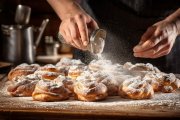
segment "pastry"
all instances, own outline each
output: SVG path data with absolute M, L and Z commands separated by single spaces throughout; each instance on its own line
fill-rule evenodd
M 151 98 L 154 94 L 153 88 L 152 87 L 147 81 L 141 80 L 141 78 L 142 77 L 138 76 L 130 79 L 125 80 L 120 86 L 119 89 L 119 95 L 124 98 L 135 99 L 147 99 Z
M 137 76 L 145 77 L 144 76 L 145 74 L 149 72 L 152 72 L 157 73 L 161 72 L 158 68 L 153 66 L 152 64 L 148 63 L 147 64 L 141 63 L 137 63 L 133 65 L 131 62 L 128 62 L 124 64 L 123 67 L 125 69 L 129 71 L 130 73 L 131 74 Z
M 88 66 L 89 69 L 93 71 L 97 71 L 106 69 L 110 68 L 110 64 L 111 66 L 112 64 L 110 60 L 94 60 L 90 62 Z
M 157 92 L 161 90 L 160 86 L 160 84 L 161 86 L 160 81 L 163 81 L 164 78 L 162 73 L 155 73 L 149 72 L 151 73 L 147 73 L 144 77 L 143 80 L 147 81 L 153 88 L 154 91 Z
M 69 90 L 66 88 L 65 87 L 62 82 L 58 82 L 53 80 L 41 80 L 36 84 L 35 89 L 32 95 L 32 96 L 34 100 L 47 102 L 54 101 L 60 101 L 65 100 L 69 98 Z
M 18 66 L 11 70 L 8 74 L 8 79 L 11 80 L 14 78 L 18 77 L 19 76 L 25 76 L 31 74 L 33 74 L 40 66 L 37 64 L 31 64 L 29 65 L 25 63 L 19 65 Z
M 163 79 L 161 79 L 159 80 L 160 86 L 161 91 L 167 93 L 173 92 L 174 91 L 180 87 L 180 80 L 177 78 L 176 77 L 173 73 L 168 74 L 164 73 L 163 75 Z
M 57 67 L 51 64 L 47 64 L 47 65 L 41 67 L 37 70 L 36 70 L 34 74 L 35 74 L 40 78 L 46 80 L 53 80 L 59 76 L 61 74 L 57 68 Z
M 56 66 L 60 72 L 65 74 L 67 76 L 68 75 L 68 71 L 71 66 L 77 66 L 82 67 L 87 66 L 85 64 L 80 61 L 82 60 L 78 60 L 66 58 L 62 58 L 56 65 Z
M 97 101 L 102 100 L 106 98 L 108 94 L 107 93 L 107 87 L 102 83 L 100 83 L 96 81 L 92 77 L 88 76 L 81 76 L 77 78 L 77 80 L 74 85 L 74 91 L 76 95 L 78 100 L 85 101 Z
M 79 75 L 80 77 L 80 74 L 84 71 L 85 71 L 86 68 L 84 66 L 80 66 L 74 65 L 72 66 L 70 66 L 68 72 L 68 77 L 72 78 L 70 79 L 76 79 Z
M 35 75 L 33 74 L 29 74 L 31 75 L 23 76 L 19 76 L 13 79 L 10 83 L 7 88 L 7 92 L 8 91 L 10 95 L 18 97 L 32 96 L 32 94 L 34 90 L 35 86 L 40 79 Z
M 60 75 L 55 79 L 53 79 L 55 80 L 53 81 L 62 82 L 67 89 L 73 94 L 74 92 L 74 80 L 73 80 L 70 78 L 66 76 Z
M 96 81 L 104 84 L 105 86 L 106 84 L 108 96 L 113 96 L 118 95 L 118 91 L 119 85 L 118 81 L 114 79 L 115 78 L 105 73 L 101 72 L 95 72 L 97 73 L 93 73 L 92 75 L 96 80 Z

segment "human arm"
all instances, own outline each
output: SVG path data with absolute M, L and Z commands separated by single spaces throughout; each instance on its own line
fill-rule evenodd
M 134 47 L 133 52 L 134 50 L 134 55 L 135 57 L 150 58 L 156 58 L 169 54 L 175 42 L 176 37 L 180 34 L 180 8 L 179 8 L 172 14 L 168 16 L 168 17 L 161 21 L 156 23 L 147 29 L 147 31 L 143 34 L 139 43 L 139 44 Z
M 61 20 L 62 21 L 59 28 L 59 32 L 65 39 L 68 44 L 72 45 L 77 48 L 82 49 L 84 49 L 87 45 L 89 41 L 89 34 L 94 30 L 98 28 L 98 26 L 95 20 L 85 12 L 75 0 L 47 0 L 49 4 L 50 4 L 57 14 Z

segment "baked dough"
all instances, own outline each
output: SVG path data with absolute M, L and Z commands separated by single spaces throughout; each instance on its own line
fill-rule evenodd
M 137 77 L 136 77 L 129 79 L 126 80 L 120 85 L 119 90 L 119 95 L 124 98 L 135 99 L 146 99 L 153 98 L 151 97 L 155 94 L 154 93 L 152 86 L 146 81 L 140 79 L 142 78 L 139 76 Z
M 19 76 L 15 78 L 11 81 L 10 82 L 8 85 L 7 90 L 11 96 L 21 97 L 32 96 L 32 94 L 34 90 L 35 86 L 40 79 L 35 75 L 33 74 L 29 74 L 31 75 L 23 76 Z
M 18 66 L 11 70 L 8 74 L 8 80 L 12 80 L 12 79 L 17 77 L 20 76 L 25 76 L 31 74 L 33 74 L 40 66 L 37 64 L 29 64 L 31 65 L 25 63 L 18 65 Z
M 57 67 L 51 64 L 47 64 L 47 65 L 41 67 L 37 70 L 36 70 L 34 74 L 38 76 L 40 78 L 46 80 L 53 80 L 59 76 L 61 74 L 57 68 Z
M 102 100 L 106 98 L 108 94 L 107 93 L 107 87 L 102 83 L 100 83 L 96 81 L 92 77 L 88 76 L 80 76 L 82 77 L 78 77 L 77 80 L 74 85 L 74 91 L 76 95 L 78 100 L 85 101 L 89 101 L 89 102 Z
M 69 90 L 65 88 L 65 87 L 62 82 L 59 82 L 52 80 L 53 81 L 49 80 L 40 80 L 36 85 L 35 89 L 32 95 L 33 99 L 39 101 L 43 101 L 47 102 L 54 101 L 60 101 L 65 100 L 69 98 Z

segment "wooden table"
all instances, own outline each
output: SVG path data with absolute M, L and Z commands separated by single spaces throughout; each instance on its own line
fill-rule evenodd
M 166 118 L 176 117 L 180 117 L 180 90 L 179 90 L 174 93 L 156 93 L 154 97 L 152 99 L 146 100 L 136 100 L 124 99 L 118 96 L 110 97 L 103 101 L 95 102 L 84 102 L 71 99 L 69 100 L 58 102 L 43 102 L 33 101 L 31 97 L 10 97 L 5 91 L 5 84 L 6 78 L 0 81 L 0 118 L 7 118 L 11 117 L 12 118 L 16 117 L 23 118 L 29 117 L 34 119 L 40 117 L 42 119 L 58 118 L 65 119 L 63 118 L 74 119 L 96 119 L 94 118 L 103 119 L 114 119 L 118 118 L 139 119 L 139 117 L 147 119 L 152 119 L 152 117 L 162 117 L 168 119 Z

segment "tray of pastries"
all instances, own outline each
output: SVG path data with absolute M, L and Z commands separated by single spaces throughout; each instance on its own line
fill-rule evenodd
M 59 62 L 54 65 L 52 64 L 47 64 L 43 66 L 36 64 L 28 64 L 24 63 L 19 65 L 10 71 L 8 75 L 8 80 L 6 85 L 7 89 L 7 93 L 11 96 L 16 97 L 32 97 L 33 101 L 52 102 L 63 101 L 72 98 L 76 100 L 89 102 L 102 101 L 106 99 L 111 96 L 119 96 L 122 98 L 137 100 L 145 99 L 149 99 L 153 98 L 156 92 L 169 93 L 175 92 L 180 86 L 180 80 L 172 73 L 166 73 L 162 72 L 156 67 L 149 63 L 145 64 L 143 63 L 139 63 L 133 64 L 130 62 L 125 63 L 124 65 L 112 63 L 110 60 L 93 60 L 87 65 L 83 63 L 79 60 L 64 58 L 62 58 Z
M 156 67 L 149 63 L 134 63 L 128 62 L 124 64 L 113 63 L 109 60 L 93 60 L 87 65 L 79 60 L 66 58 L 63 58 L 55 64 L 47 64 L 42 66 L 38 64 L 31 64 L 23 63 L 10 70 L 7 77 L 0 81 L 0 112 L 21 112 L 49 114 L 67 115 L 100 116 L 141 116 L 150 117 L 154 116 L 162 117 L 167 116 L 180 117 L 180 90 L 178 90 L 180 86 L 180 80 L 172 73 L 165 73 L 161 71 Z

